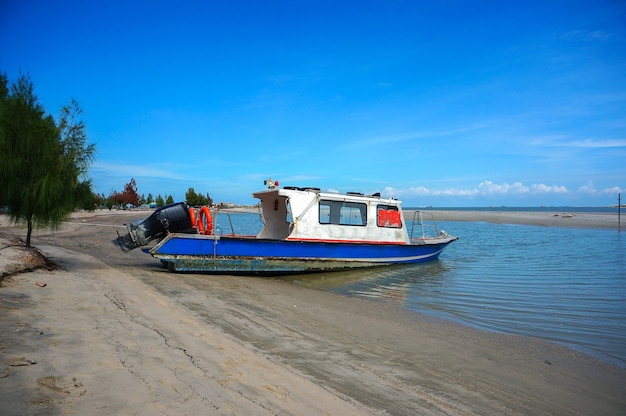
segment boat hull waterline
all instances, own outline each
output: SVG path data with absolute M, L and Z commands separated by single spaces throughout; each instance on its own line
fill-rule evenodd
M 243 237 L 213 236 L 186 234 L 170 234 L 152 248 L 144 248 L 145 252 L 160 260 L 170 271 L 185 272 L 237 273 L 295 273 L 325 271 L 421 262 L 436 259 L 448 244 L 456 239 L 452 237 L 435 244 L 414 244 L 408 245 L 386 244 L 275 240 Z

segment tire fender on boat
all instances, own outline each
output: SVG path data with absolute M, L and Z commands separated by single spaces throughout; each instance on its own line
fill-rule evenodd
M 211 214 L 209 209 L 207 206 L 203 206 L 199 211 L 197 222 L 197 226 L 199 233 L 207 235 L 212 234 L 212 229 L 213 227 Z M 206 223 L 206 228 L 205 226 Z

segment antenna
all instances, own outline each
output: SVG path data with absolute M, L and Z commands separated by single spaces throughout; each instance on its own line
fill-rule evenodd
M 279 186 L 279 182 L 277 181 L 275 181 L 271 178 L 267 178 L 269 179 L 264 180 L 264 186 L 265 184 L 268 188 L 269 189 L 274 189 Z

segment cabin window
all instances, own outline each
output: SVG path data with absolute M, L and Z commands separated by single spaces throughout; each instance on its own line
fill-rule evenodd
M 293 223 L 293 217 L 291 208 L 289 200 L 288 199 L 286 206 L 286 222 L 289 223 Z
M 396 206 L 379 205 L 377 208 L 377 224 L 379 227 L 392 228 L 402 228 L 402 223 L 401 216 L 400 212 Z
M 366 204 L 362 203 L 326 200 L 321 200 L 319 204 L 319 223 L 324 224 L 351 225 L 360 226 L 365 226 L 367 223 L 367 208 Z

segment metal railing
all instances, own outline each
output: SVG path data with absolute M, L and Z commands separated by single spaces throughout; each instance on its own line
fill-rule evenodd
M 410 239 L 427 238 L 432 238 L 436 237 L 440 235 L 440 233 L 432 213 L 424 213 L 421 211 L 413 211 L 413 217 L 409 237 Z M 421 236 L 417 237 L 414 236 L 416 226 L 418 232 L 421 231 Z M 430 216 L 429 224 L 426 224 L 424 220 L 424 216 Z

